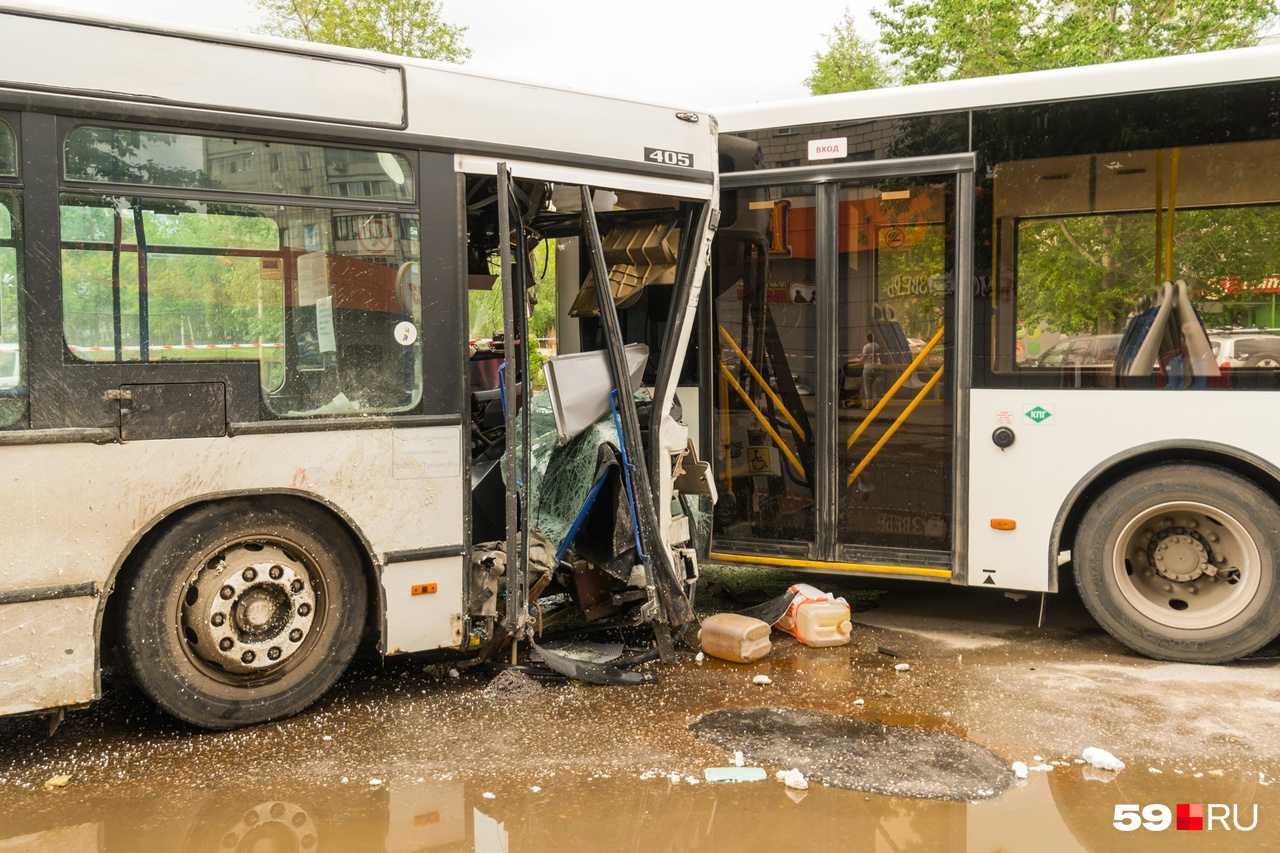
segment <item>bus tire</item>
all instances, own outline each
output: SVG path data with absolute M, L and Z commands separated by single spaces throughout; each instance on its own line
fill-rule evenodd
M 199 727 L 220 730 L 266 722 L 299 713 L 323 695 L 344 672 L 358 645 L 365 618 L 367 595 L 359 555 L 349 536 L 319 512 L 291 499 L 261 496 L 204 506 L 182 517 L 155 540 L 126 590 L 121 642 L 125 664 L 138 687 L 164 711 Z
M 1280 541 L 1280 509 L 1269 495 L 1244 477 L 1211 465 L 1179 463 L 1160 465 L 1124 478 L 1101 494 L 1084 514 L 1072 553 L 1078 590 L 1087 608 L 1103 628 L 1127 646 L 1151 658 L 1196 663 L 1218 663 L 1234 659 L 1263 647 L 1280 633 L 1280 585 L 1273 542 Z

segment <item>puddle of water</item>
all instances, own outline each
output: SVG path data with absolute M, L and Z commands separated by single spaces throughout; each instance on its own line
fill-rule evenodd
M 0 789 L 0 853 L 122 853 L 126 851 L 222 851 L 240 853 L 316 853 L 521 850 L 560 853 L 583 850 L 721 851 L 834 850 L 885 853 L 908 850 L 966 853 L 997 851 L 1243 851 L 1280 850 L 1280 787 L 1242 776 L 1201 777 L 1131 768 L 1112 776 L 1074 766 L 1037 774 L 995 800 L 972 803 L 904 799 L 819 787 L 792 793 L 776 781 L 736 784 L 671 784 L 667 778 L 567 778 L 564 774 L 533 780 L 397 780 L 376 786 L 360 783 L 239 788 L 220 783 L 216 788 L 171 790 L 158 797 L 84 789 L 18 794 Z M 1205 817 L 1228 814 L 1199 831 L 1177 829 L 1121 831 L 1113 826 L 1116 805 L 1166 806 L 1172 819 L 1179 804 L 1200 805 Z M 1231 806 L 1241 826 L 1250 826 L 1256 805 L 1257 826 L 1248 832 L 1232 826 Z

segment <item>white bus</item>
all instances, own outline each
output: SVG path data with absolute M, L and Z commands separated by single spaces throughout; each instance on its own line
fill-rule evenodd
M 709 397 L 702 419 L 721 498 L 715 510 L 711 554 L 717 562 L 793 567 L 1030 591 L 1056 591 L 1068 571 L 1096 620 L 1123 643 L 1153 658 L 1219 662 L 1251 653 L 1280 633 L 1280 432 L 1272 426 L 1280 339 L 1280 49 L 1269 47 L 846 94 L 720 111 L 723 217 L 714 260 L 712 320 L 702 341 Z
M 631 506 L 633 550 L 591 587 L 607 606 L 635 604 L 665 643 L 691 616 L 686 595 L 697 570 L 672 471 L 696 486 L 686 427 L 672 417 L 673 365 L 683 364 L 707 261 L 716 193 L 716 131 L 706 114 L 501 80 L 455 67 L 330 47 L 0 7 L 0 588 L 0 714 L 53 713 L 99 698 L 103 657 L 113 652 L 142 691 L 170 714 L 203 727 L 226 728 L 280 718 L 305 708 L 333 685 L 366 635 L 387 655 L 428 650 L 495 653 L 528 632 L 530 595 L 595 571 L 577 525 L 560 531 L 532 578 L 501 553 L 533 550 L 531 477 L 549 478 L 567 464 L 554 454 L 543 472 L 515 437 L 536 401 L 524 378 L 530 288 L 552 264 L 566 305 L 587 285 L 577 314 L 559 319 L 560 350 L 597 349 L 595 398 L 576 384 L 572 390 L 607 412 L 612 378 L 637 361 L 655 398 L 646 434 L 629 386 L 616 402 L 623 436 L 604 430 L 631 462 L 626 489 L 612 489 L 614 506 Z M 469 346 L 471 293 L 498 288 L 504 344 L 478 353 Z M 605 277 L 614 292 L 641 287 L 663 322 L 648 337 L 620 327 Z M 490 543 L 472 572 L 473 544 Z

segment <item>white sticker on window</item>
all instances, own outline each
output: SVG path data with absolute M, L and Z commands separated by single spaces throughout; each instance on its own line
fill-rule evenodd
M 416 342 L 418 334 L 416 327 L 411 321 L 402 321 L 396 325 L 394 332 L 394 336 L 397 342 L 404 346 L 411 346 Z

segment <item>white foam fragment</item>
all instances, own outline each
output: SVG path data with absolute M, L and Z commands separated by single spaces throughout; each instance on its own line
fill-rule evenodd
M 1027 779 L 1029 774 L 1028 766 L 1023 761 L 1016 761 L 1011 764 L 1011 767 L 1017 779 Z
M 698 664 L 702 664 L 705 659 L 705 654 L 701 651 L 695 656 L 695 660 Z
M 745 761 L 743 752 L 737 749 L 731 762 L 732 766 L 741 767 L 745 766 Z
M 753 683 L 757 685 L 768 685 L 772 683 L 772 679 L 766 675 L 756 675 L 753 679 Z
M 1090 747 L 1083 750 L 1081 756 L 1083 760 L 1098 769 L 1114 772 L 1119 772 L 1125 768 L 1125 763 L 1107 751 L 1097 747 Z
M 382 780 L 377 778 L 370 778 L 368 784 L 371 786 L 379 786 L 382 784 Z
M 486 799 L 496 799 L 496 794 L 489 792 L 484 792 L 482 796 Z
M 906 663 L 900 663 L 895 666 L 895 670 L 899 672 L 905 672 L 910 670 L 910 664 Z
M 809 786 L 807 781 L 801 772 L 794 768 L 789 770 L 779 771 L 775 774 L 775 778 L 779 781 L 783 782 L 787 788 L 797 790 L 807 790 Z
M 865 705 L 865 700 L 860 698 L 855 700 L 854 705 L 860 707 Z
M 1049 772 L 1054 770 L 1054 765 L 1042 763 L 1031 767 L 1028 769 L 1035 772 Z
M 1158 774 L 1162 775 L 1163 771 L 1159 769 L 1154 767 L 1147 768 L 1151 774 Z
M 541 788 L 540 786 L 531 786 L 530 790 L 534 793 L 540 793 L 542 789 Z

